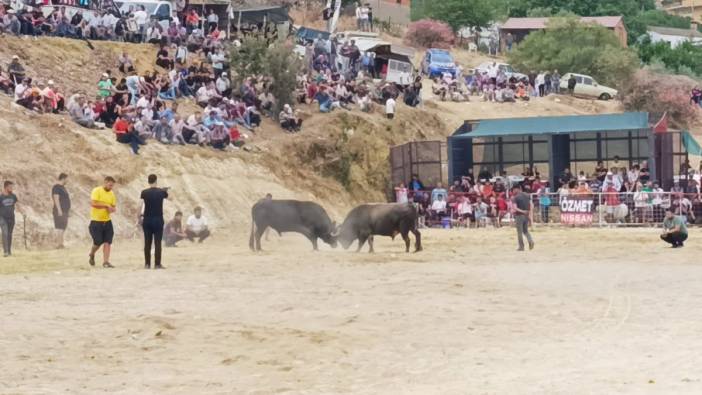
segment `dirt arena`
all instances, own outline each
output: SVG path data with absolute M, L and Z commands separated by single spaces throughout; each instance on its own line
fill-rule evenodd
M 271 236 L 264 253 L 255 256 L 247 250 L 248 237 L 216 238 L 201 245 L 186 243 L 165 252 L 166 271 L 143 271 L 139 241 L 115 244 L 114 270 L 87 267 L 84 245 L 58 252 L 18 252 L 18 256 L 0 261 L 0 310 L 3 316 L 0 340 L 0 393 L 5 394 L 329 394 L 702 393 L 701 349 L 702 281 L 699 264 L 700 233 L 694 229 L 685 249 L 672 250 L 657 241 L 658 229 L 624 230 L 536 229 L 536 250 L 518 254 L 513 229 L 425 231 L 425 252 L 405 255 L 401 240 L 376 239 L 376 255 L 325 249 L 313 254 L 307 241 L 294 235 Z

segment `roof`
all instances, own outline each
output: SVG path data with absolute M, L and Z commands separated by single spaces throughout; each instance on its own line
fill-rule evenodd
M 499 28 L 503 30 L 538 30 L 545 29 L 550 18 L 510 18 Z M 579 21 L 586 23 L 595 23 L 608 28 L 614 28 L 622 22 L 622 16 L 603 16 L 601 17 L 581 17 Z
M 537 135 L 596 132 L 649 129 L 648 113 L 636 112 L 627 113 L 590 115 L 513 118 L 486 120 L 481 120 L 471 132 L 454 135 L 455 138 L 498 137 L 521 135 Z
M 429 50 L 428 48 L 428 52 L 433 53 L 449 53 L 449 51 L 445 49 L 434 48 L 430 48 Z
M 659 34 L 672 36 L 687 37 L 702 38 L 702 33 L 696 30 L 692 29 L 684 29 L 664 27 L 652 26 L 648 26 L 647 29 L 650 32 L 654 32 Z

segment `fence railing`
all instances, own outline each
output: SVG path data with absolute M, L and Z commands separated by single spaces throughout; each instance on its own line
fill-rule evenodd
M 572 192 L 566 194 L 554 193 L 530 194 L 533 206 L 532 215 L 532 223 L 539 226 L 554 225 L 587 227 L 592 226 L 659 226 L 663 222 L 666 209 L 672 208 L 675 214 L 683 218 L 690 225 L 702 223 L 702 197 L 700 193 L 664 192 L 642 192 L 609 193 L 595 192 L 582 193 Z M 473 192 L 451 192 L 441 193 L 446 203 L 446 209 L 438 211 L 432 208 L 437 192 L 432 199 L 432 191 L 409 192 L 408 197 L 418 207 L 420 214 L 420 225 L 429 227 L 484 226 L 502 226 L 513 221 L 513 203 L 506 191 L 495 194 L 487 193 L 483 196 Z

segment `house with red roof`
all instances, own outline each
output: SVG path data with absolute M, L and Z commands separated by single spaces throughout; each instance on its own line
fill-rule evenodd
M 523 40 L 529 34 L 535 31 L 544 30 L 550 18 L 509 18 L 500 28 L 500 34 L 501 50 L 505 50 L 507 35 L 511 34 L 515 44 Z M 627 46 L 627 32 L 622 16 L 603 16 L 601 17 L 581 17 L 580 20 L 585 23 L 594 23 L 605 27 L 615 33 L 623 48 Z

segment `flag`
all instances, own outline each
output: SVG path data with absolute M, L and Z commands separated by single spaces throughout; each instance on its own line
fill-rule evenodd
M 666 133 L 668 130 L 668 121 L 667 112 L 665 112 L 662 116 L 660 120 L 654 125 L 653 130 L 656 133 Z

